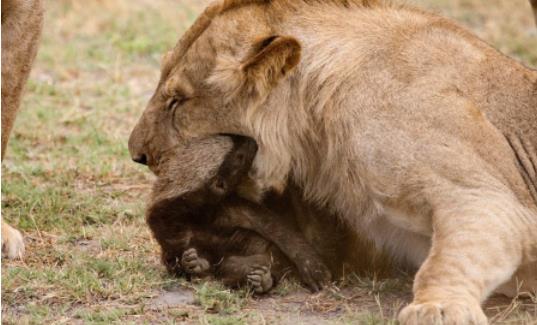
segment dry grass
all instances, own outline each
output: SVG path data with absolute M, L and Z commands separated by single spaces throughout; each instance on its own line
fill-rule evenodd
M 167 277 L 157 258 L 157 248 L 144 224 L 143 209 L 151 178 L 147 170 L 130 162 L 126 144 L 129 133 L 157 82 L 159 61 L 163 52 L 174 44 L 178 36 L 192 21 L 203 5 L 203 1 L 140 0 L 88 1 L 48 0 L 45 36 L 2 170 L 2 212 L 5 218 L 25 232 L 29 254 L 24 262 L 3 261 L 2 266 L 2 323 L 191 323 L 231 324 L 242 323 L 363 323 L 367 324 L 392 323 L 397 310 L 410 299 L 409 281 L 405 278 L 379 281 L 354 278 L 341 288 L 334 287 L 320 294 L 310 295 L 293 283 L 285 282 L 267 298 L 254 299 L 245 291 L 231 292 L 214 282 L 189 283 Z M 503 51 L 533 65 L 537 65 L 537 39 L 526 0 L 478 0 L 415 0 L 418 4 L 435 8 L 457 19 Z M 537 323 L 536 301 L 512 301 L 495 300 L 486 308 L 494 321 L 508 323 Z

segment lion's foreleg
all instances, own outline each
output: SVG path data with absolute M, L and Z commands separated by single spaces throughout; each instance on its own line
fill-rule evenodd
M 531 229 L 535 230 L 535 224 L 530 211 L 520 205 L 515 197 L 507 194 L 479 189 L 473 190 L 451 190 L 452 194 L 442 198 L 443 202 L 438 203 L 434 212 L 432 246 L 429 255 L 416 276 L 414 284 L 414 301 L 400 313 L 400 324 L 487 324 L 487 319 L 479 305 L 495 288 L 509 279 L 521 264 L 530 255 L 524 249 L 531 238 Z

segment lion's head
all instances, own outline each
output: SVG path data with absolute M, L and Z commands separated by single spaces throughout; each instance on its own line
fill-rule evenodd
M 300 59 L 301 49 L 299 42 L 292 37 L 280 34 L 270 26 L 274 26 L 270 12 L 266 10 L 269 1 L 246 1 L 219 1 L 210 5 L 178 43 L 174 50 L 168 53 L 163 60 L 160 82 L 144 113 L 130 136 L 129 147 L 133 160 L 157 168 L 164 153 L 181 144 L 187 139 L 219 133 L 234 133 L 247 135 L 248 131 L 239 124 L 246 110 L 254 108 L 267 99 L 272 90 L 283 80 L 287 78 Z

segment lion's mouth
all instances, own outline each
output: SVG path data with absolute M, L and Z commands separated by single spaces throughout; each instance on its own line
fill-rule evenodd
M 149 168 L 151 172 L 157 176 L 159 176 L 160 168 L 159 170 L 158 166 L 148 165 Z
M 160 177 L 168 168 L 169 170 L 170 161 L 172 160 L 171 157 L 165 155 L 161 155 L 157 157 L 149 160 L 148 163 L 148 167 L 151 171 L 154 174 L 158 177 Z

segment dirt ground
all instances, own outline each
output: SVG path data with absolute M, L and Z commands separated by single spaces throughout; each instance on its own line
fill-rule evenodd
M 144 223 L 143 212 L 152 177 L 146 168 L 131 163 L 126 145 L 130 132 L 158 81 L 160 56 L 175 43 L 181 33 L 189 26 L 206 2 L 193 0 L 46 0 L 45 35 L 2 169 L 2 213 L 5 219 L 17 226 L 25 233 L 28 253 L 24 261 L 2 261 L 2 324 L 146 323 L 259 324 L 392 324 L 399 309 L 411 300 L 411 280 L 409 276 L 384 279 L 350 276 L 340 283 L 318 294 L 310 294 L 295 283 L 285 281 L 269 295 L 259 298 L 253 297 L 246 291 L 230 291 L 213 281 L 188 282 L 168 277 L 159 263 L 157 247 Z M 454 18 L 505 53 L 533 67 L 537 66 L 537 34 L 527 0 L 416 0 L 406 1 Z M 516 301 L 494 296 L 484 307 L 494 324 L 537 324 L 537 298 Z

